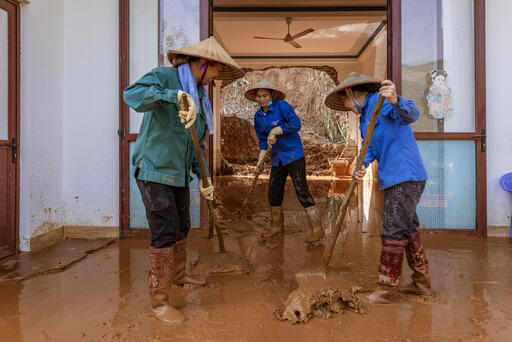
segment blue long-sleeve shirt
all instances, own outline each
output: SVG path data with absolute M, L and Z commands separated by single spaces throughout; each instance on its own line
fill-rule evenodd
M 268 148 L 267 138 L 271 130 L 276 127 L 280 126 L 283 131 L 282 135 L 277 136 L 277 141 L 272 147 L 272 166 L 279 166 L 279 161 L 283 166 L 304 157 L 304 152 L 301 140 L 298 132 L 301 127 L 301 121 L 294 111 L 292 106 L 283 100 L 275 100 L 268 108 L 267 113 L 261 108 L 255 113 L 254 120 L 254 126 L 259 142 L 260 150 L 264 150 Z
M 379 164 L 378 168 L 379 188 L 382 190 L 406 181 L 425 181 L 428 177 L 410 124 L 416 121 L 419 116 L 419 112 L 413 101 L 399 96 L 397 104 L 392 105 L 385 99 L 375 126 L 371 142 L 363 163 L 366 167 L 376 159 Z M 360 120 L 360 127 L 361 135 L 364 139 L 373 110 L 379 97 L 379 93 L 369 93 L 363 105 Z

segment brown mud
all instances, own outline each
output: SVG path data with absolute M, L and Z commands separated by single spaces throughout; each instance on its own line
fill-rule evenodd
M 309 281 L 301 281 L 296 277 L 299 283 L 297 289 L 293 290 L 284 302 L 274 313 L 278 319 L 288 321 L 293 324 L 302 323 L 307 323 L 311 318 L 315 317 L 319 319 L 328 319 L 332 318 L 333 314 L 349 311 L 360 313 L 364 312 L 358 293 L 362 287 L 347 284 L 340 272 L 330 271 L 325 278 L 318 276 L 307 280 Z
M 252 122 L 234 115 L 230 116 L 223 116 L 221 118 L 221 123 L 222 129 L 221 133 L 222 173 L 223 176 L 232 175 L 252 175 L 256 172 L 256 167 L 259 151 L 259 145 Z M 307 174 L 311 176 L 324 176 L 332 174 L 330 160 L 338 158 L 343 155 L 347 160 L 349 165 L 355 157 L 356 148 L 345 148 L 345 144 L 339 144 L 333 143 L 318 135 L 310 132 L 301 131 L 300 134 L 306 158 L 306 162 Z M 270 172 L 270 161 L 267 161 L 267 166 L 262 173 L 268 175 Z M 344 174 L 348 174 L 348 169 L 345 167 Z
M 363 305 L 364 316 L 342 306 L 342 313 L 334 313 L 339 307 L 329 305 L 330 319 L 317 319 L 314 314 L 307 324 L 293 325 L 276 319 L 275 312 L 297 286 L 295 271 L 320 265 L 325 241 L 315 247 L 304 243 L 308 233 L 305 217 L 291 185 L 287 184 L 284 206 L 286 234 L 272 244 L 258 244 L 257 232 L 239 234 L 230 230 L 231 221 L 248 188 L 249 180 L 223 179 L 219 199 L 235 200 L 235 208 L 220 200 L 221 209 L 228 217 L 222 221 L 229 234 L 225 236 L 226 250 L 239 254 L 248 260 L 251 272 L 235 275 L 213 274 L 205 287 L 172 288 L 172 303 L 189 319 L 179 326 L 163 325 L 151 317 L 147 285 L 148 239 L 121 239 L 62 272 L 43 275 L 20 282 L 8 281 L 0 283 L 0 341 L 295 341 L 508 341 L 512 339 L 512 270 L 510 266 L 512 247 L 508 240 L 492 238 L 484 239 L 443 234 L 424 234 L 423 239 L 431 270 L 432 284 L 440 301 L 426 301 L 419 297 L 407 297 L 402 303 L 383 305 Z M 355 294 L 370 291 L 378 278 L 377 269 L 380 250 L 378 227 L 369 227 L 364 234 L 352 211 L 348 237 L 343 250 L 336 247 L 329 271 L 339 274 L 342 301 L 349 301 L 352 294 L 350 287 L 357 284 Z M 193 229 L 187 242 L 189 260 L 199 263 L 205 256 L 217 250 L 217 240 L 204 238 L 208 232 Z M 264 181 L 257 186 L 250 209 L 261 229 L 269 219 L 266 201 L 266 185 Z M 335 186 L 327 180 L 310 182 L 313 197 L 328 208 L 331 199 L 327 195 Z M 409 283 L 411 272 L 404 261 L 401 284 Z
M 30 253 L 25 253 L 0 261 L 0 281 L 11 280 L 21 281 L 43 274 L 61 271 L 87 257 L 87 255 L 103 248 L 114 241 L 114 239 L 108 238 L 98 238 L 94 239 L 64 239 L 40 250 Z

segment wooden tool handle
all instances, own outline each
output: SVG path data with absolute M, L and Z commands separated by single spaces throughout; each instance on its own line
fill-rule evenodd
M 189 131 L 194 144 L 194 146 L 200 167 L 202 179 L 203 187 L 204 189 L 210 185 L 208 182 L 206 168 L 202 155 L 198 137 L 195 129 L 194 125 L 189 126 Z M 209 214 L 212 220 L 217 233 L 219 248 L 220 252 L 225 252 L 224 243 L 222 233 L 218 225 L 217 217 L 214 209 L 212 201 L 207 200 Z M 189 108 L 188 103 L 187 95 L 183 93 L 182 98 L 182 104 L 181 106 L 183 110 L 188 111 Z
M 328 244 L 324 252 L 323 266 L 326 270 L 332 257 L 333 250 L 340 232 L 348 208 L 348 204 L 356 186 L 356 179 L 353 177 L 341 206 L 340 213 L 336 221 L 335 226 Z M 360 170 L 371 141 L 375 125 L 385 97 L 380 96 L 376 104 L 370 120 L 366 134 L 363 142 L 363 146 L 360 151 L 354 171 L 354 173 Z
M 261 165 L 258 165 L 257 169 L 252 182 L 251 186 L 247 195 L 245 199 L 244 200 L 239 218 L 241 218 L 244 216 L 247 203 L 254 190 L 256 184 L 258 180 L 259 176 L 263 170 L 265 166 L 265 162 L 271 150 L 271 149 L 270 145 L 265 152 Z

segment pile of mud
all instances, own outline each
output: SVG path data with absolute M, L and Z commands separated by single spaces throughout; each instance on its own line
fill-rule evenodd
M 281 320 L 288 320 L 291 324 L 306 323 L 313 317 L 321 319 L 329 319 L 334 313 L 341 313 L 346 310 L 358 313 L 363 313 L 360 301 L 356 294 L 361 289 L 354 285 L 347 296 L 341 289 L 333 287 L 318 288 L 314 287 L 300 287 L 291 293 L 283 305 L 274 312 L 275 316 Z
M 256 164 L 259 152 L 259 146 L 257 137 L 252 124 L 247 120 L 240 118 L 235 115 L 230 116 L 221 116 L 221 150 L 223 158 L 230 164 L 245 164 L 247 163 Z
M 230 116 L 221 116 L 221 151 L 223 159 L 221 171 L 222 175 L 251 175 L 255 173 L 259 149 L 259 145 L 252 122 L 234 115 Z M 355 156 L 356 149 L 352 148 L 345 148 L 344 144 L 331 143 L 327 139 L 315 134 L 307 132 L 300 132 L 301 137 L 306 157 L 307 176 L 327 176 L 331 174 L 329 159 L 339 158 L 343 153 L 343 157 L 348 158 L 352 160 Z M 268 175 L 270 172 L 270 161 L 267 161 L 267 165 L 263 173 Z

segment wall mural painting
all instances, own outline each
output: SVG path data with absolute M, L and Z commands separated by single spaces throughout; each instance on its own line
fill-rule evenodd
M 433 70 L 430 74 L 432 80 L 432 84 L 429 89 L 427 98 L 428 102 L 429 113 L 436 119 L 442 119 L 446 117 L 453 111 L 452 106 L 452 99 L 451 88 L 446 84 L 447 72 L 443 70 Z

